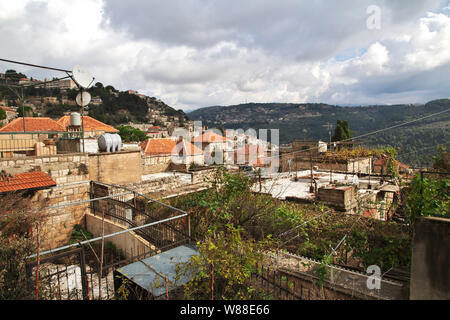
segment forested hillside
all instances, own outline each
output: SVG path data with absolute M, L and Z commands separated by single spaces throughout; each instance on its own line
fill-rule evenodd
M 338 119 L 347 120 L 354 136 L 360 135 L 396 125 L 438 112 L 450 109 L 450 99 L 442 99 L 429 102 L 422 105 L 406 105 L 345 107 L 322 104 L 313 104 L 253 103 L 224 107 L 217 106 L 199 109 L 187 114 L 191 120 L 202 120 L 204 124 L 212 127 L 221 126 L 227 128 L 257 129 L 262 128 L 273 128 L 280 129 L 280 143 L 287 143 L 297 139 L 320 139 L 328 141 L 329 137 L 327 125 L 329 123 L 335 126 Z M 367 146 L 392 146 L 399 149 L 399 159 L 413 166 L 421 166 L 430 165 L 438 144 L 448 144 L 450 140 L 450 111 L 442 114 L 417 122 L 362 138 Z

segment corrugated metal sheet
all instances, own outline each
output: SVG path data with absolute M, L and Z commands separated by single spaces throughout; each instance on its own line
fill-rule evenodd
M 189 281 L 188 277 L 179 278 L 174 286 L 176 274 L 176 263 L 186 262 L 194 255 L 198 255 L 198 251 L 193 247 L 183 245 L 145 259 L 125 266 L 116 270 L 142 288 L 152 293 L 154 297 L 158 297 L 164 295 L 166 291 L 165 286 L 165 281 L 158 273 L 167 277 L 169 281 L 169 290 L 181 285 Z M 151 266 L 151 269 L 145 265 Z M 157 273 L 152 270 L 153 268 Z

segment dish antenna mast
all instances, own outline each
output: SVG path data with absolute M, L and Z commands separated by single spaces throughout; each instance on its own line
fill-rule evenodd
M 81 110 L 82 126 L 83 151 L 85 154 L 85 147 L 84 126 L 84 112 L 85 108 L 89 103 L 91 99 L 91 95 L 85 89 L 90 88 L 95 78 L 94 78 L 86 68 L 80 65 L 73 66 L 72 74 L 72 78 L 77 85 L 80 90 L 76 98 L 76 103 L 80 106 Z

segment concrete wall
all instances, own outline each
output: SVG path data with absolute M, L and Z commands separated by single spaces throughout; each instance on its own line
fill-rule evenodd
M 138 151 L 118 151 L 120 152 L 109 153 L 89 154 L 89 179 L 95 181 L 114 184 L 123 184 L 140 182 L 143 173 L 143 169 L 140 152 Z
M 150 251 L 148 249 L 154 250 L 155 246 L 151 244 L 147 241 L 141 237 L 137 235 L 132 231 L 130 231 L 104 240 L 113 243 L 116 247 L 122 251 L 126 258 L 130 258 L 137 255 L 138 252 L 142 253 Z M 86 216 L 86 228 L 94 237 L 98 237 L 102 235 L 102 218 L 89 213 Z M 105 218 L 104 228 L 104 233 L 105 235 L 114 233 L 128 229 L 127 227 L 111 221 Z
M 412 253 L 411 279 L 410 292 L 410 299 L 415 300 L 419 299 L 432 300 L 450 300 L 450 277 L 449 273 L 450 269 L 450 219 L 431 217 L 419 217 L 415 223 Z

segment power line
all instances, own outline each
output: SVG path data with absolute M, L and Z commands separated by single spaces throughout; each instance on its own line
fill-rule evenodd
M 336 247 L 332 250 L 328 257 L 328 258 L 333 255 L 340 246 L 344 241 L 348 235 L 362 216 L 363 215 L 359 215 L 358 219 L 355 220 L 355 221 L 348 231 L 340 241 Z
M 39 65 L 22 62 L 11 60 L 0 58 L 0 61 L 2 61 L 10 63 L 23 65 L 28 66 L 45 69 L 59 71 L 68 73 L 72 73 L 72 71 L 58 68 L 51 67 Z
M 389 130 L 400 127 L 405 125 L 423 120 L 450 111 L 450 107 L 448 109 L 422 117 L 409 121 L 402 123 L 389 127 L 381 129 L 371 132 L 360 135 L 355 137 L 349 138 L 334 142 L 335 144 L 339 144 L 343 142 L 349 141 L 360 138 L 372 135 Z M 308 149 L 289 152 L 285 153 L 286 154 L 293 154 L 310 151 L 311 150 L 319 149 L 319 146 L 315 147 L 312 147 Z M 269 157 L 266 159 L 274 158 L 277 156 L 271 156 L 273 157 Z

